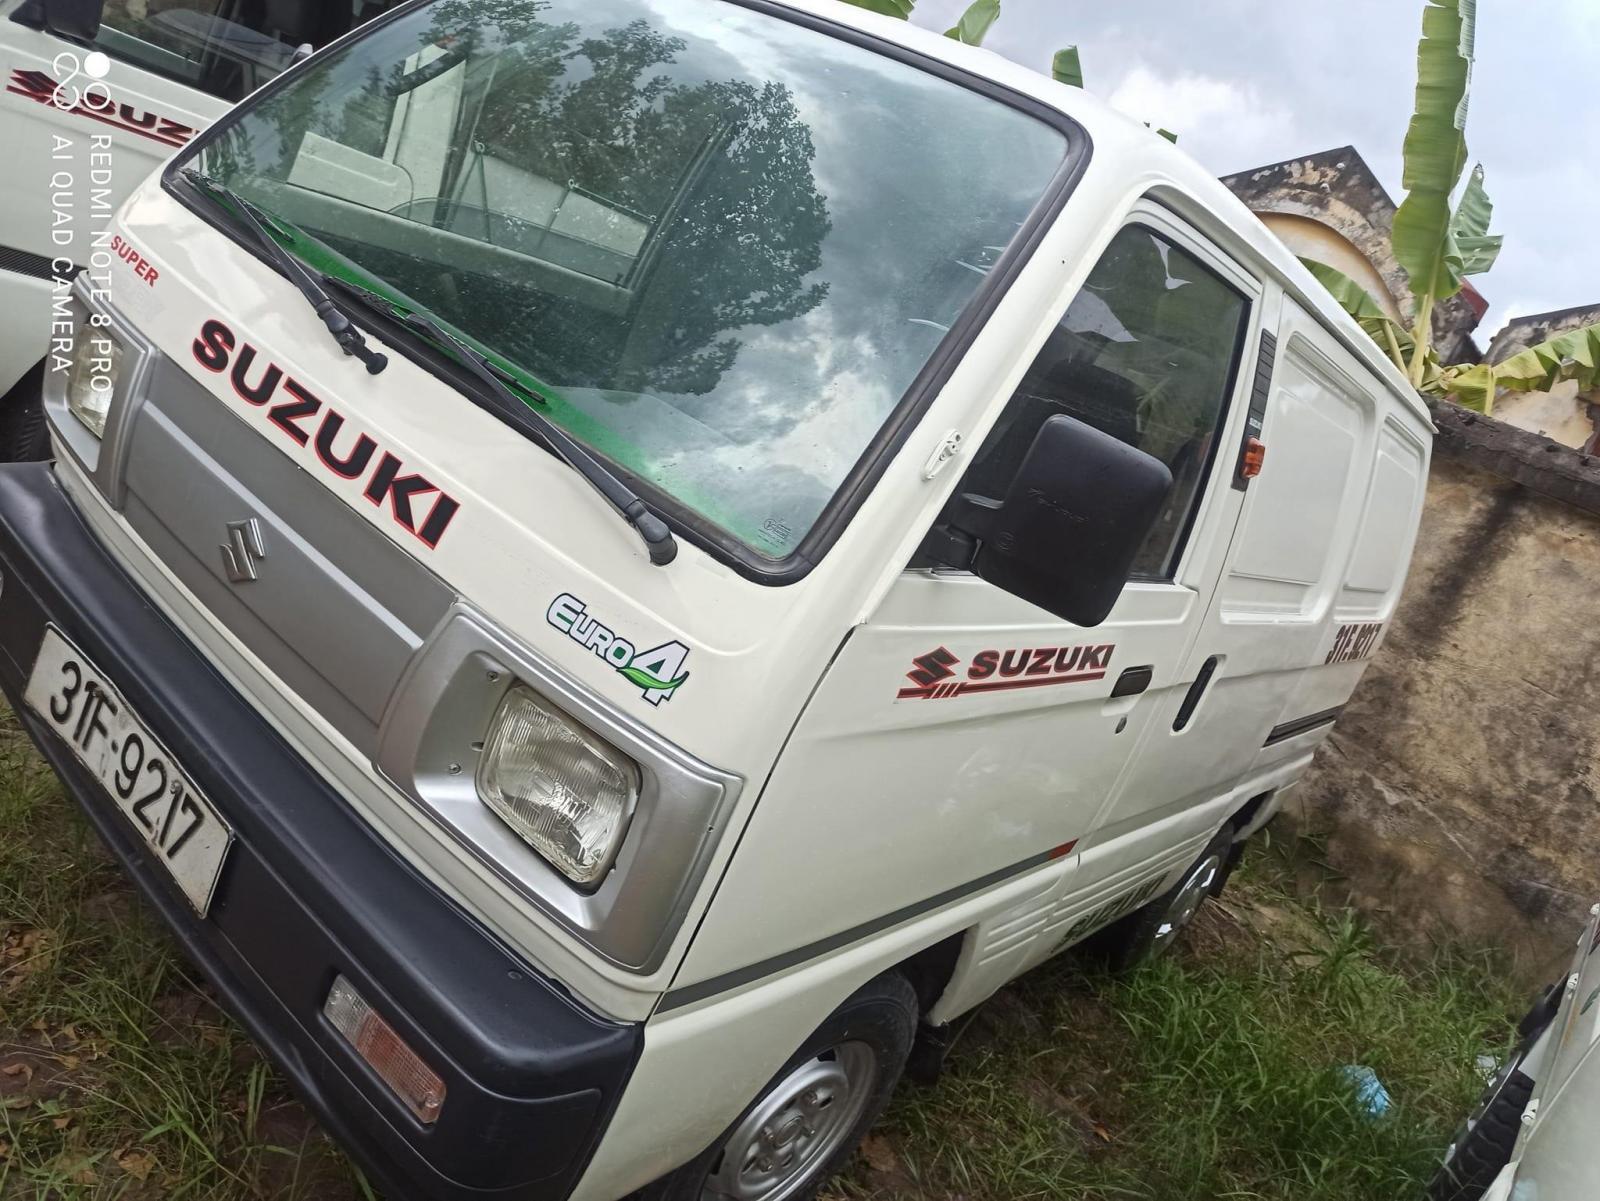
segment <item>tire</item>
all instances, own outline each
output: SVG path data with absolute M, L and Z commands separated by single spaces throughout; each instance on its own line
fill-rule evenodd
M 1526 1043 L 1504 1065 L 1484 1093 L 1476 1108 L 1456 1133 L 1442 1164 L 1427 1187 L 1426 1201 L 1478 1201 L 1510 1159 L 1521 1128 L 1521 1116 L 1532 1095 L 1534 1081 L 1520 1070 L 1525 1054 Z
M 42 401 L 44 362 L 42 361 L 26 373 L 4 397 L 0 397 L 0 462 L 29 462 L 50 458 L 49 436 Z
M 1510 1158 L 1520 1131 L 1521 1117 L 1531 1097 L 1535 1082 L 1520 1069 L 1558 1012 L 1566 984 L 1563 978 L 1548 987 L 1518 1024 L 1519 1044 L 1488 1085 L 1471 1114 L 1457 1130 L 1442 1163 L 1428 1187 L 1425 1201 L 1478 1201 Z
M 1085 950 L 1112 972 L 1123 973 L 1165 953 L 1190 923 L 1207 897 L 1215 895 L 1225 877 L 1225 868 L 1232 850 L 1233 832 L 1231 824 L 1225 824 L 1174 886 L 1140 908 L 1113 923 L 1086 940 Z
M 642 1197 L 663 1201 L 811 1201 L 834 1173 L 846 1164 L 889 1101 L 909 1055 L 920 1015 L 916 992 L 899 972 L 889 972 L 870 981 L 839 1006 L 784 1066 L 718 1141 L 689 1163 L 642 1191 Z

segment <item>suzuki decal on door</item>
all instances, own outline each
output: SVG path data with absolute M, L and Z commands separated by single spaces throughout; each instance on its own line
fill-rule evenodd
M 944 699 L 961 695 L 1099 680 L 1105 676 L 1116 644 L 986 649 L 975 654 L 962 672 L 960 658 L 943 646 L 914 658 L 912 669 L 905 674 L 913 685 L 899 689 L 896 699 Z

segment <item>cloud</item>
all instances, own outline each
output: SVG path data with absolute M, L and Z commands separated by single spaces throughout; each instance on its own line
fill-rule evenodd
M 1423 0 L 1341 0 L 1336 4 L 1290 4 L 1256 0 L 1120 0 L 1110 5 L 1071 0 L 1004 0 L 1002 15 L 987 40 L 988 47 L 1034 69 L 1047 70 L 1051 50 L 1072 42 L 1081 46 L 1089 89 L 1126 111 L 1179 133 L 1180 145 L 1215 174 L 1226 174 L 1353 143 L 1397 200 L 1401 194 L 1400 150 L 1411 110 Z M 1472 157 L 1485 163 L 1496 208 L 1494 228 L 1507 239 L 1497 268 L 1475 283 L 1494 305 L 1479 331 L 1486 339 L 1512 306 L 1541 312 L 1600 300 L 1600 275 L 1582 234 L 1600 188 L 1600 172 L 1584 134 L 1600 123 L 1600 93 L 1589 86 L 1600 45 L 1600 0 L 1547 0 L 1543 3 L 1480 4 L 1474 94 L 1468 133 Z M 914 20 L 937 31 L 949 27 L 968 0 L 918 0 Z
M 1191 72 L 1164 75 L 1141 63 L 1130 68 L 1108 98 L 1109 105 L 1136 119 L 1178 133 L 1183 146 L 1203 161 L 1214 156 L 1210 151 L 1233 158 L 1269 155 L 1292 135 L 1292 123 L 1286 111 L 1266 105 L 1255 87 L 1245 82 Z

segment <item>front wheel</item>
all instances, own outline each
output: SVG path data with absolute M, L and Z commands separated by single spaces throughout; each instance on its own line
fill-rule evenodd
M 843 1002 L 781 1070 L 727 1132 L 711 1148 L 646 1191 L 646 1196 L 666 1201 L 811 1201 L 831 1175 L 846 1163 L 887 1104 L 909 1056 L 919 1017 L 917 998 L 909 983 L 897 971 L 876 978 Z

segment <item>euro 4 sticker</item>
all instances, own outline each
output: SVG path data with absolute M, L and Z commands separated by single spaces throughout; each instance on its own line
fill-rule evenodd
M 632 642 L 620 636 L 587 611 L 585 603 L 571 594 L 565 593 L 555 598 L 547 611 L 547 621 L 641 689 L 644 699 L 655 706 L 671 698 L 688 677 L 688 672 L 682 669 L 690 649 L 675 640 L 643 651 L 636 650 Z

